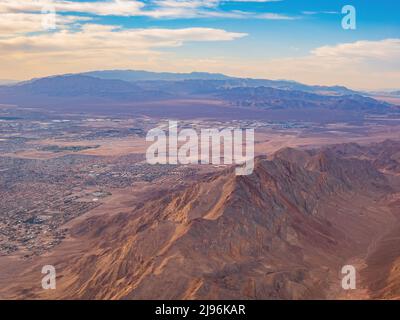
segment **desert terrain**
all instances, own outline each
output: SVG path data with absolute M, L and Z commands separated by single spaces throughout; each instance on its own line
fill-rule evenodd
M 236 82 L 207 81 L 139 82 L 140 90 L 130 83 L 106 82 L 82 76 L 66 76 L 38 80 L 13 87 L 0 88 L 0 290 L 0 298 L 11 299 L 399 299 L 400 195 L 400 121 L 398 105 L 393 101 L 374 99 L 340 88 L 322 88 L 328 95 L 320 94 L 321 88 L 306 87 L 305 91 L 270 87 L 234 86 Z M 170 120 L 177 120 L 179 129 L 226 128 L 252 128 L 255 133 L 255 169 L 250 176 L 235 176 L 233 165 L 163 164 L 151 165 L 146 160 L 146 133 L 153 128 L 167 129 Z M 41 286 L 41 267 L 52 264 L 57 270 L 57 290 L 44 290 Z M 357 289 L 343 290 L 341 268 L 349 263 L 357 269 Z M 71 78 L 82 86 L 67 86 L 73 93 L 62 91 Z M 174 92 L 173 97 L 163 93 L 166 87 Z M 157 98 L 149 98 L 157 88 Z

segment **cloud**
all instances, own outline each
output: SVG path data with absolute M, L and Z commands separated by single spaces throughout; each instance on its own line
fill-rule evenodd
M 136 0 L 104 0 L 92 2 L 87 1 L 81 2 L 62 0 L 21 0 L 17 1 L 11 0 L 2 0 L 0 3 L 0 13 L 39 13 L 45 8 L 53 8 L 58 13 L 81 13 L 100 16 L 144 16 L 154 18 L 179 18 L 183 19 L 194 18 L 214 18 L 218 17 L 223 18 L 241 18 L 251 16 L 255 18 L 261 18 L 277 20 L 288 20 L 292 18 L 286 16 L 272 13 L 268 13 L 264 15 L 252 12 L 227 11 L 219 9 L 220 3 L 233 2 L 275 2 L 281 0 L 175 0 L 153 0 L 147 2 Z
M 22 53 L 27 52 L 31 53 L 35 52 L 39 52 L 44 55 L 48 52 L 83 50 L 82 54 L 95 50 L 117 50 L 122 49 L 134 51 L 139 48 L 143 49 L 181 46 L 185 42 L 218 41 L 228 41 L 240 38 L 247 35 L 244 33 L 239 33 L 229 32 L 222 29 L 204 28 L 162 29 L 125 29 L 118 26 L 101 25 L 93 24 L 86 24 L 78 31 L 62 30 L 55 33 L 51 33 L 39 34 L 31 36 L 19 36 L 11 38 L 0 39 L 0 48 L 4 54 L 11 51 Z
M 209 8 L 214 8 L 218 6 L 219 2 L 218 0 L 155 0 L 154 3 L 161 7 L 192 8 L 198 8 L 202 7 Z
M 247 2 L 251 3 L 251 2 L 255 3 L 259 3 L 274 2 L 279 2 L 284 0 L 221 0 L 221 2 Z
M 178 47 L 190 42 L 230 41 L 244 37 L 245 33 L 230 32 L 222 29 L 204 28 L 162 29 L 158 28 L 142 29 L 128 29 L 117 26 L 86 24 L 77 30 L 63 29 L 56 32 L 0 38 L 0 68 L 4 77 L 19 78 L 32 77 L 55 73 L 73 72 L 90 68 L 94 69 L 114 66 L 121 68 L 126 68 L 134 64 L 141 65 L 146 61 L 153 61 L 164 55 L 168 55 L 161 49 Z
M 43 25 L 43 21 L 44 16 L 42 14 L 32 13 L 2 13 L 0 21 L 0 37 L 5 36 L 15 36 L 21 34 L 36 32 L 41 32 L 45 31 L 45 25 Z M 58 28 L 64 29 L 70 27 L 75 24 L 85 22 L 92 20 L 92 19 L 88 17 L 84 17 L 68 15 L 64 15 L 62 16 L 57 16 L 56 20 Z
M 55 73 L 72 72 L 89 68 L 93 69 L 116 66 L 122 68 L 132 65 L 147 67 L 156 66 L 158 61 L 169 54 L 163 49 L 179 47 L 189 42 L 230 41 L 244 37 L 247 33 L 232 32 L 215 28 L 183 28 L 179 29 L 145 28 L 139 29 L 125 28 L 121 26 L 95 24 L 96 16 L 107 15 L 131 16 L 140 15 L 154 18 L 187 17 L 229 17 L 238 18 L 244 14 L 240 12 L 221 12 L 216 9 L 220 1 L 214 0 L 157 0 L 152 2 L 153 7 L 147 8 L 143 2 L 132 0 L 102 0 L 94 2 L 82 2 L 58 0 L 23 0 L 19 1 L 1 0 L 0 5 L 0 67 L 3 76 L 7 75 L 12 78 L 21 78 L 32 77 Z M 42 14 L 42 10 L 51 11 L 52 5 L 56 8 L 56 30 L 47 30 L 42 27 L 43 19 L 47 16 Z M 79 15 L 83 13 L 90 14 L 85 16 Z
M 315 57 L 333 59 L 335 58 L 346 59 L 350 61 L 354 60 L 367 59 L 367 60 L 374 59 L 385 61 L 393 59 L 400 59 L 400 39 L 385 39 L 380 41 L 359 41 L 351 43 L 345 43 L 334 46 L 325 46 L 315 49 L 311 52 Z
M 338 11 L 302 11 L 302 14 L 306 15 L 310 15 L 327 14 L 340 14 L 340 12 Z
M 17 1 L 11 0 L 3 0 L 0 4 L 0 13 L 31 12 L 41 12 L 43 8 L 48 8 L 53 7 L 58 12 L 67 12 L 88 13 L 96 15 L 106 15 L 129 16 L 139 15 L 140 11 L 145 5 L 144 3 L 134 0 L 107 0 L 92 2 L 81 2 L 57 0 L 21 0 Z
M 285 78 L 299 81 L 311 84 L 322 84 L 329 85 L 340 84 L 355 88 L 377 89 L 397 87 L 400 87 L 400 39 L 385 39 L 376 41 L 358 41 L 350 43 L 344 43 L 332 46 L 324 46 L 316 48 L 311 51 L 309 55 L 303 57 L 275 59 L 264 61 L 258 61 L 257 66 L 247 66 L 247 70 L 254 75 L 265 77 L 280 79 Z M 261 64 L 264 68 L 259 68 Z
M 274 13 L 264 13 L 266 14 L 261 14 L 256 17 L 260 19 L 275 20 L 292 20 L 299 19 L 298 17 L 290 16 Z

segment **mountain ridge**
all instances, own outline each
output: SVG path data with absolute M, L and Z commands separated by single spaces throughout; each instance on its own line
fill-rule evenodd
M 352 258 L 363 256 L 374 238 L 395 224 L 391 201 L 387 201 L 389 196 L 399 194 L 399 190 L 374 165 L 374 161 L 341 156 L 334 150 L 307 150 L 283 149 L 270 158 L 256 157 L 254 173 L 248 176 L 234 176 L 234 167 L 202 176 L 192 184 L 167 194 L 158 195 L 151 201 L 136 205 L 131 212 L 112 215 L 94 216 L 73 227 L 71 231 L 73 238 L 85 244 L 86 251 L 67 257 L 49 255 L 43 259 L 61 269 L 57 292 L 51 293 L 51 298 L 114 299 L 320 299 L 338 297 L 341 293 L 339 274 L 342 266 L 349 263 Z M 33 289 L 27 291 L 22 292 L 16 286 L 13 290 L 14 294 L 43 298 L 43 293 Z M 374 285 L 363 277 L 363 287 L 371 290 Z M 392 154 L 400 151 L 395 145 Z
M 230 114 L 228 107 L 233 108 L 240 112 L 250 109 L 256 112 L 271 111 L 273 117 L 285 117 L 292 120 L 298 117 L 307 117 L 306 113 L 313 113 L 312 118 L 325 117 L 339 118 L 344 117 L 349 119 L 356 118 L 362 119 L 365 114 L 382 114 L 399 111 L 400 109 L 390 104 L 357 94 L 327 94 L 289 89 L 267 87 L 258 82 L 252 84 L 256 86 L 249 86 L 246 80 L 193 80 L 171 81 L 137 81 L 133 82 L 117 79 L 103 79 L 81 74 L 70 74 L 37 79 L 9 86 L 0 86 L 0 103 L 18 105 L 24 107 L 44 107 L 50 110 L 64 110 L 70 112 L 95 111 L 107 113 L 136 112 L 141 114 L 150 112 L 157 115 L 176 112 L 193 115 L 200 111 L 210 116 L 215 113 Z M 184 108 L 175 108 L 182 104 L 187 106 Z M 266 112 L 264 117 L 271 117 Z
M 23 83 L 29 82 L 41 79 L 52 78 L 63 76 L 87 76 L 107 80 L 121 80 L 130 82 L 147 81 L 173 81 L 196 80 L 215 80 L 226 81 L 236 86 L 247 86 L 252 87 L 263 86 L 291 90 L 295 90 L 313 92 L 330 92 L 334 94 L 347 94 L 358 93 L 358 92 L 339 85 L 328 86 L 316 85 L 308 85 L 292 80 L 273 80 L 230 76 L 219 73 L 197 72 L 196 71 L 185 73 L 163 72 L 154 72 L 142 70 L 95 70 L 97 71 L 92 71 L 59 75 L 48 76 L 40 78 L 34 78 L 30 80 L 19 82 Z

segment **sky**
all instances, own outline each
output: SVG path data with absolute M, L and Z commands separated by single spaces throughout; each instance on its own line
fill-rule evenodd
M 392 0 L 222 0 L 9 0 L 0 0 L 0 79 L 22 80 L 57 74 L 72 73 L 94 70 L 123 69 L 180 72 L 216 72 L 234 76 L 258 78 L 294 80 L 308 84 L 333 85 L 343 85 L 355 89 L 379 90 L 400 88 L 400 1 Z M 341 11 L 346 4 L 355 7 L 356 29 L 343 29 L 341 20 L 347 15 Z

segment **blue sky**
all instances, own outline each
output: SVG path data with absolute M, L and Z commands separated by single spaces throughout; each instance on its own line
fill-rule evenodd
M 2 78 L 24 79 L 38 76 L 98 69 L 140 69 L 183 72 L 196 71 L 222 72 L 232 75 L 274 79 L 287 78 L 307 83 L 340 84 L 355 88 L 400 88 L 400 2 L 392 0 L 311 0 L 307 1 L 291 0 L 274 1 L 270 0 L 225 0 L 98 0 L 94 1 L 28 0 L 17 1 L 0 0 L 0 49 L 3 53 L 0 62 L 3 72 Z M 344 5 L 352 5 L 356 8 L 357 30 L 344 30 L 340 24 L 344 15 L 341 11 Z M 56 11 L 56 30 L 43 29 L 43 19 L 48 19 L 51 7 Z

